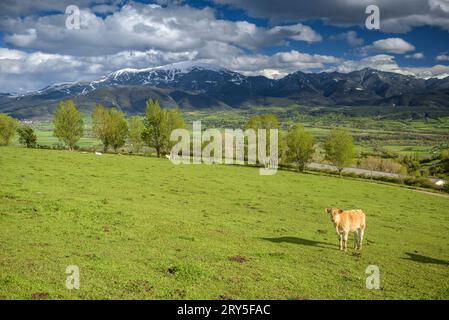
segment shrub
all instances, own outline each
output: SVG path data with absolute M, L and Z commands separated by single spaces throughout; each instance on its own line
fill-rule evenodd
M 27 148 L 35 148 L 37 144 L 37 137 L 34 132 L 33 128 L 27 125 L 25 125 L 20 127 L 16 130 L 19 136 L 19 143 L 23 145 Z
M 445 182 L 447 183 L 443 186 L 443 191 L 447 193 L 449 193 L 449 182 Z
M 16 130 L 17 125 L 17 121 L 13 118 L 5 114 L 0 113 L 0 146 L 5 146 L 9 144 L 13 137 Z

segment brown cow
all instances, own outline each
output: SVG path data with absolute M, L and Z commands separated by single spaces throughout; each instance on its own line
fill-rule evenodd
M 324 210 L 330 215 L 331 220 L 333 223 L 339 238 L 339 242 L 340 250 L 346 251 L 347 247 L 347 241 L 349 232 L 354 232 L 354 250 L 361 250 L 364 233 L 366 225 L 365 218 L 365 213 L 361 210 L 343 210 L 335 208 L 328 208 Z

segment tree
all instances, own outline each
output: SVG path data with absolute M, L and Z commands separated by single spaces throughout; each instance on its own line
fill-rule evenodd
M 158 101 L 154 101 L 150 98 L 146 103 L 146 110 L 144 120 L 144 124 L 145 128 L 142 134 L 143 139 L 147 145 L 155 149 L 158 157 L 163 153 L 169 152 L 172 145 L 170 141 L 170 135 L 173 129 L 184 128 L 185 124 L 181 114 L 177 109 L 170 110 L 161 108 Z
M 293 163 L 297 164 L 299 171 L 304 172 L 306 166 L 310 161 L 315 151 L 314 146 L 315 142 L 313 136 L 306 132 L 303 126 L 299 124 L 297 124 L 288 132 L 286 137 L 287 151 L 287 160 Z
M 415 155 L 414 156 L 410 155 L 405 155 L 400 157 L 400 163 L 402 163 L 405 167 L 407 169 L 407 173 L 412 174 L 417 174 L 420 167 L 419 156 Z
M 407 174 L 407 168 L 400 163 L 396 161 L 393 159 L 386 159 L 382 161 L 382 171 L 389 173 L 396 174 L 397 174 L 400 180 L 402 181 Z
M 100 104 L 96 104 L 91 115 L 92 123 L 92 131 L 94 136 L 102 141 L 103 145 L 103 151 L 106 152 L 110 144 L 107 131 L 108 131 L 108 126 L 109 118 L 107 110 Z
M 281 151 L 282 140 L 279 122 L 275 116 L 271 114 L 265 114 L 251 117 L 248 121 L 245 126 L 245 130 L 248 129 L 252 129 L 255 131 L 257 139 L 256 140 L 256 145 L 259 146 L 258 135 L 258 129 L 266 129 L 266 155 L 270 154 L 271 142 L 271 134 L 270 129 L 278 129 L 278 155 L 282 154 Z M 259 151 L 257 148 L 257 153 L 259 156 Z M 267 163 L 263 163 L 264 165 L 268 165 Z
M 341 177 L 342 170 L 347 166 L 351 164 L 355 154 L 353 141 L 353 137 L 347 130 L 343 129 L 333 129 L 325 142 L 326 159 L 336 166 Z
M 78 112 L 74 103 L 71 99 L 66 101 L 61 101 L 58 106 L 55 113 L 53 118 L 54 130 L 54 134 L 58 139 L 62 141 L 68 146 L 71 151 L 75 148 L 77 141 L 82 137 L 83 133 L 83 117 L 82 113 Z
M 1 113 L 0 114 L 0 146 L 5 146 L 9 144 L 15 133 L 17 125 L 17 120 L 5 114 Z
M 92 115 L 92 128 L 94 135 L 102 141 L 105 153 L 110 146 L 116 151 L 125 144 L 128 133 L 128 125 L 124 117 L 124 114 L 113 107 L 113 108 L 108 109 L 99 104 L 97 104 L 94 108 Z
M 181 113 L 178 108 L 172 108 L 174 109 L 167 110 L 168 118 L 168 134 L 167 138 L 168 144 L 168 148 L 166 151 L 170 152 L 168 151 L 178 142 L 174 141 L 170 141 L 170 135 L 173 130 L 178 129 L 185 128 L 185 123 Z
M 248 121 L 245 126 L 245 130 L 246 129 L 250 128 L 255 130 L 260 129 L 279 129 L 279 124 L 277 119 L 274 115 L 270 114 L 263 114 L 265 115 L 260 115 L 251 117 Z
M 110 121 L 110 128 L 109 132 L 110 138 L 110 142 L 115 152 L 121 147 L 125 144 L 128 134 L 128 126 L 123 113 L 114 108 L 109 109 Z
M 34 132 L 33 128 L 27 125 L 25 125 L 20 127 L 16 130 L 19 136 L 19 143 L 23 145 L 27 148 L 32 148 L 36 147 L 37 143 L 37 137 Z
M 139 153 L 142 148 L 144 144 L 143 137 L 142 139 L 142 134 L 145 128 L 144 124 L 142 120 L 139 116 L 131 116 L 128 121 L 129 133 L 128 138 L 129 142 L 132 146 L 133 152 L 138 153 Z
M 373 171 L 380 170 L 381 170 L 382 166 L 382 160 L 380 157 L 370 156 L 362 160 L 361 167 L 370 171 L 370 179 L 372 179 L 373 173 Z

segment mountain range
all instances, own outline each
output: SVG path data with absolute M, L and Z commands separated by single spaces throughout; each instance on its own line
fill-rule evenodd
M 52 113 L 59 100 L 72 99 L 81 110 L 90 110 L 97 102 L 107 106 L 115 106 L 128 114 L 143 113 L 145 106 L 145 101 L 149 98 L 158 99 L 162 106 L 199 109 L 204 108 L 243 108 L 255 105 L 264 106 L 288 106 L 293 105 L 316 106 L 373 106 L 389 108 L 400 107 L 436 108 L 449 111 L 449 77 L 442 79 L 433 78 L 425 79 L 367 68 L 349 73 L 330 72 L 314 73 L 295 72 L 277 80 L 259 76 L 246 76 L 222 67 L 203 63 L 191 62 L 182 62 L 159 67 L 142 69 L 121 69 L 95 81 L 52 85 L 41 90 L 20 95 L 4 93 L 0 93 L 0 111 L 19 118 L 41 117 Z

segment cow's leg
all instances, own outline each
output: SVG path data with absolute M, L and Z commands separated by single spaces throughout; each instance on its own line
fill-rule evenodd
M 362 248 L 362 244 L 364 233 L 364 229 L 360 229 L 359 234 L 359 240 L 358 249 L 361 250 Z
M 343 248 L 345 252 L 347 249 L 347 244 L 348 236 L 348 232 L 343 232 L 343 246 L 345 248 Z
M 357 250 L 359 245 L 358 243 L 359 239 L 359 232 L 357 229 L 354 233 L 354 250 Z
M 343 238 L 341 233 L 337 232 L 338 237 L 339 241 L 339 250 L 343 250 Z

